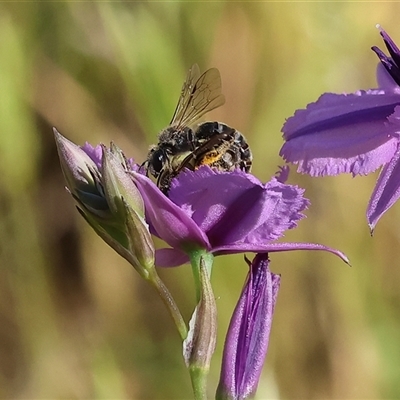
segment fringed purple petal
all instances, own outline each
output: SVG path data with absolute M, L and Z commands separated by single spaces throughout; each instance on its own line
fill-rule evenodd
M 308 199 L 303 197 L 304 190 L 295 186 L 283 184 L 274 179 L 264 185 L 261 199 L 260 199 L 258 208 L 259 216 L 251 231 L 245 236 L 236 240 L 250 244 L 255 244 L 264 243 L 267 241 L 275 240 L 282 236 L 286 230 L 296 227 L 299 220 L 305 217 L 302 211 L 308 207 L 309 203 Z M 224 244 L 233 243 L 237 241 L 225 241 Z M 245 204 L 241 204 L 245 210 Z M 220 241 L 218 245 L 223 244 Z
M 336 175 L 340 173 L 365 174 L 372 172 L 390 160 L 397 148 L 398 134 L 393 125 L 387 123 L 387 117 L 393 113 L 395 107 L 400 104 L 400 92 L 379 90 L 369 90 L 347 95 L 325 94 L 320 97 L 317 102 L 309 104 L 305 110 L 296 111 L 293 117 L 289 118 L 282 129 L 286 142 L 281 149 L 280 153 L 286 161 L 298 164 L 298 172 L 307 173 L 313 176 Z
M 257 186 L 261 186 L 261 183 L 253 176 L 240 171 L 228 172 L 230 173 L 213 170 L 207 166 L 203 166 L 196 171 L 191 171 L 187 170 L 181 173 L 177 178 L 173 180 L 169 194 L 169 198 L 186 212 L 198 225 L 203 231 L 208 232 L 216 225 L 237 200 L 245 193 Z
M 171 199 L 191 216 L 201 229 L 206 232 L 212 247 L 217 247 L 237 242 L 258 243 L 274 240 L 282 236 L 285 230 L 293 228 L 300 219 L 305 216 L 300 212 L 308 206 L 308 200 L 303 197 L 303 190 L 294 186 L 282 184 L 274 178 L 264 185 L 253 176 L 240 171 L 226 173 L 212 170 L 208 167 L 202 167 L 197 172 L 188 171 L 181 174 L 174 182 L 169 194 Z
M 283 165 L 285 166 L 278 166 L 278 170 L 275 174 L 275 178 L 276 178 L 278 182 L 282 183 L 286 183 L 287 179 L 288 181 L 290 171 L 290 167 L 287 165 Z

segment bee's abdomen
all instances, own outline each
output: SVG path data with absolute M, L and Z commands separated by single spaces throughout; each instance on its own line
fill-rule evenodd
M 250 172 L 252 164 L 252 155 L 251 150 L 244 136 L 237 130 L 219 122 L 207 122 L 200 125 L 197 130 L 195 136 L 198 145 L 204 147 L 204 152 L 197 157 L 197 165 L 208 165 L 224 171 L 231 171 L 238 168 L 246 172 Z

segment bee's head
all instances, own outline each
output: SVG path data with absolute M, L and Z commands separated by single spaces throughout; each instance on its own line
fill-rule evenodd
M 153 177 L 157 178 L 163 170 L 168 162 L 168 155 L 166 150 L 161 148 L 157 146 L 156 146 L 152 148 L 151 148 L 149 152 L 148 157 L 146 162 L 148 171 Z

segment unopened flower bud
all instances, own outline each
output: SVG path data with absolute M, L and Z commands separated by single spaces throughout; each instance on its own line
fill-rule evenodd
M 139 191 L 130 176 L 126 170 L 126 163 L 124 166 L 122 153 L 116 152 L 103 146 L 102 147 L 103 154 L 102 161 L 102 176 L 104 184 L 104 194 L 111 209 L 112 213 L 116 214 L 120 213 L 123 208 L 122 205 L 122 199 L 137 213 L 142 217 L 144 217 L 144 205 L 142 197 Z M 117 149 L 114 145 L 113 150 Z
M 276 299 L 280 283 L 280 276 L 270 272 L 268 266 L 269 262 L 267 254 L 257 254 L 253 261 L 248 263 L 250 268 L 245 285 L 233 314 L 228 330 L 224 348 L 221 375 L 216 397 L 219 400 L 242 400 L 251 398 L 255 395 L 268 347 L 269 339 Z
M 98 167 L 85 151 L 64 137 L 54 128 L 54 133 L 61 166 L 67 185 L 69 191 L 78 203 L 82 204 L 84 202 L 86 207 L 94 212 L 98 212 L 101 214 L 108 210 L 107 202 L 103 195 L 100 180 L 100 173 Z
M 146 280 L 149 276 L 148 271 L 154 267 L 154 247 L 149 228 L 144 219 L 144 203 L 141 195 L 131 178 L 127 168 L 126 161 L 121 151 L 113 144 L 111 150 L 102 145 L 101 161 L 97 148 L 93 152 L 95 157 L 88 152 L 89 147 L 82 148 L 69 141 L 54 129 L 55 138 L 62 168 L 70 192 L 78 203 L 78 210 L 100 237 L 123 257 L 129 261 Z

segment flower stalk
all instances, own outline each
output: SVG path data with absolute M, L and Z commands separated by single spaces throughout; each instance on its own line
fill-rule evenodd
M 208 275 L 211 276 L 212 266 L 214 257 L 212 253 L 208 253 L 204 250 L 198 250 L 190 253 L 190 260 L 192 268 L 192 273 L 193 275 L 196 294 L 196 301 L 200 303 L 203 288 L 203 284 L 201 274 L 201 269 L 203 265 Z
M 176 303 L 168 289 L 157 273 L 154 268 L 149 275 L 149 279 L 148 281 L 156 290 L 167 309 L 174 322 L 182 341 L 186 339 L 188 335 L 188 330 L 185 322 Z
M 217 330 L 217 309 L 208 271 L 208 267 L 204 258 L 200 256 L 199 265 L 199 273 L 201 293 L 200 301 L 194 312 L 191 320 L 189 333 L 187 338 L 184 342 L 184 357 L 189 370 L 195 400 L 207 400 L 207 379 L 210 367 L 211 359 L 215 349 Z

